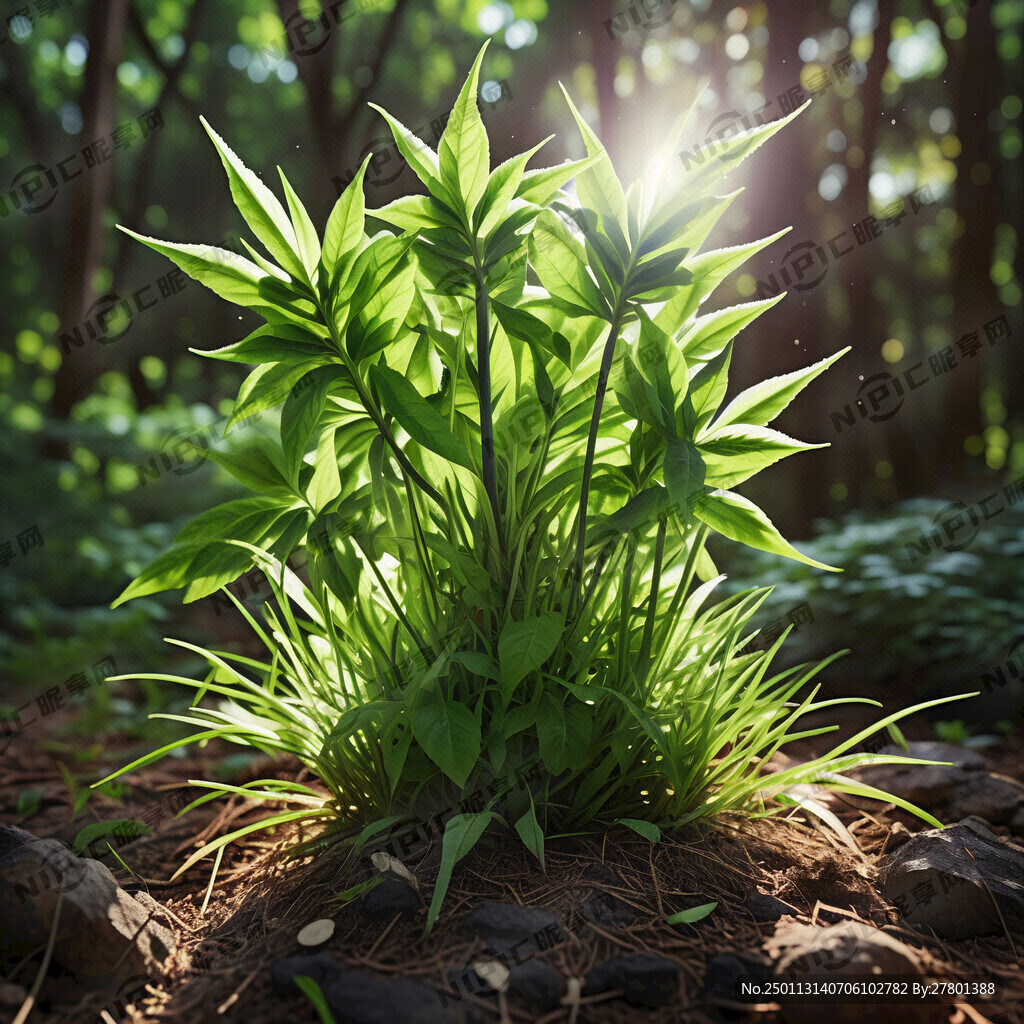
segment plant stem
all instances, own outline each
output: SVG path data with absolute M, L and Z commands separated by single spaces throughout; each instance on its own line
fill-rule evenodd
M 601 414 L 622 315 L 618 306 L 613 315 L 604 349 L 597 385 L 594 408 L 588 437 L 578 513 L 576 554 L 572 570 L 572 590 L 570 602 L 570 615 L 574 614 L 582 580 L 585 545 L 586 517 Z
M 393 452 L 400 466 L 414 483 L 443 510 L 447 511 L 444 500 L 439 491 L 426 481 L 412 465 L 396 441 L 364 388 L 356 366 L 352 361 L 341 342 L 332 316 L 328 316 L 323 306 L 318 303 L 318 309 L 322 319 L 328 328 L 332 342 L 340 355 L 343 363 L 348 372 L 360 401 Z
M 656 542 L 652 580 L 647 612 L 638 662 L 642 677 L 645 682 L 648 672 L 647 662 L 650 655 L 657 606 L 667 529 L 667 519 L 662 519 L 659 524 Z
M 475 299 L 477 346 L 478 391 L 481 437 L 482 479 L 490 504 L 500 547 L 504 549 L 497 489 L 493 421 L 491 402 L 489 351 L 489 302 L 482 267 L 478 256 L 474 251 L 474 259 L 476 266 L 476 295 Z

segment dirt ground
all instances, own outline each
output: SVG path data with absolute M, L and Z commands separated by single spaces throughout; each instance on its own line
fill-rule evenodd
M 667 1006 L 646 1011 L 607 995 L 584 998 L 539 1017 L 508 1006 L 469 993 L 462 998 L 486 1021 L 546 1024 L 783 1021 L 776 1003 L 737 1005 L 702 994 L 707 959 L 718 953 L 769 950 L 777 924 L 757 920 L 743 901 L 755 889 L 781 899 L 793 923 L 824 925 L 852 919 L 879 927 L 918 950 L 930 976 L 942 979 L 985 977 L 998 983 L 999 1000 L 948 1004 L 950 1024 L 1024 1022 L 1024 970 L 1010 934 L 954 942 L 912 931 L 871 885 L 877 862 L 906 832 L 928 827 L 891 807 L 833 799 L 831 806 L 850 832 L 856 852 L 832 830 L 801 814 L 773 820 L 721 819 L 650 843 L 625 828 L 595 836 L 554 839 L 547 844 L 547 874 L 519 844 L 499 842 L 479 847 L 458 866 L 437 927 L 423 938 L 426 911 L 368 923 L 355 903 L 335 902 L 336 895 L 374 874 L 365 856 L 355 860 L 334 849 L 306 861 L 286 861 L 281 854 L 300 837 L 294 828 L 255 834 L 228 846 L 211 888 L 211 857 L 170 881 L 185 858 L 204 841 L 268 814 L 267 805 L 238 798 L 205 806 L 180 818 L 157 813 L 185 778 L 203 779 L 228 748 L 210 747 L 133 773 L 131 795 L 122 803 L 98 793 L 73 823 L 67 783 L 50 753 L 22 744 L 0 769 L 0 821 L 70 842 L 88 821 L 149 815 L 154 832 L 116 848 L 129 870 L 116 875 L 128 891 L 145 890 L 163 909 L 157 912 L 179 941 L 176 951 L 123 1014 L 106 1007 L 110 1021 L 248 1024 L 313 1023 L 319 1018 L 304 996 L 284 996 L 271 985 L 270 966 L 282 957 L 304 951 L 295 938 L 302 926 L 322 916 L 336 919 L 336 930 L 325 947 L 342 967 L 421 979 L 437 988 L 450 988 L 449 971 L 463 970 L 479 954 L 480 942 L 458 927 L 458 919 L 482 899 L 549 908 L 565 925 L 564 939 L 538 955 L 568 978 L 581 978 L 597 961 L 630 952 L 655 953 L 678 963 L 681 974 L 680 995 Z M 100 1008 L 64 977 L 45 982 L 29 1024 L 67 1024 L 93 1020 Z M 985 752 L 998 771 L 1024 781 L 1024 745 L 1016 736 Z M 312 782 L 297 762 L 263 760 L 240 773 L 236 781 L 269 776 Z M 599 924 L 583 910 L 594 897 L 625 906 L 625 926 Z M 6 978 L 6 1000 L 31 986 L 40 965 L 36 956 Z M 714 900 L 718 905 L 710 915 L 694 924 L 668 925 L 665 916 Z M 437 845 L 408 859 L 407 867 L 430 887 Z M 29 787 L 43 795 L 28 820 L 18 809 L 18 795 Z M 0 1019 L 13 1019 L 18 1005 L 0 1006 Z M 831 1008 L 821 1005 L 822 1021 L 836 1019 Z M 76 773 L 88 776 L 93 765 L 77 764 Z

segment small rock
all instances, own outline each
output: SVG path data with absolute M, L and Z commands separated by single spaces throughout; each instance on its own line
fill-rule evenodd
M 535 960 L 530 960 L 511 968 L 508 987 L 509 992 L 522 1000 L 533 1010 L 539 1013 L 544 1013 L 557 1008 L 566 990 L 566 981 L 560 973 L 548 965 Z
M 791 930 L 797 941 L 789 947 L 775 967 L 775 977 L 793 982 L 860 980 L 904 981 L 912 984 L 913 979 L 925 973 L 916 952 L 883 931 L 848 920 L 842 924 L 821 928 L 802 926 Z M 789 997 L 775 997 L 781 1003 L 783 1016 L 787 1024 L 819 1024 L 826 1019 L 832 1024 L 861 1024 L 866 1016 L 890 1024 L 944 1024 L 948 1016 L 941 1005 L 916 1002 L 904 1002 L 896 1004 L 867 1003 L 857 1000 L 846 1002 L 832 997 L 822 1002 L 811 1001 L 804 995 Z
M 441 996 L 438 992 L 419 981 L 401 977 L 381 977 L 364 970 L 340 971 L 330 976 L 321 987 L 330 1008 L 338 1024 L 442 1024 L 464 1020 L 465 1014 L 462 1008 Z
M 321 945 L 333 936 L 335 929 L 335 922 L 330 919 L 318 919 L 303 927 L 296 936 L 298 944 L 307 947 Z
M 485 901 L 463 918 L 462 925 L 485 939 L 500 952 L 514 949 L 519 959 L 524 959 L 535 953 L 548 949 L 562 940 L 564 933 L 563 925 L 556 916 L 543 909 L 491 901 Z
M 774 922 L 786 915 L 794 915 L 796 911 L 777 898 L 769 894 L 765 894 L 756 889 L 749 892 L 744 901 L 744 905 L 758 922 Z
M 598 891 L 591 894 L 580 906 L 580 914 L 585 920 L 604 927 L 626 928 L 635 923 L 639 915 L 636 909 L 609 892 Z
M 583 993 L 586 997 L 613 989 L 621 989 L 625 1000 L 634 1005 L 650 1007 L 662 1006 L 678 992 L 680 970 L 677 964 L 666 958 L 641 954 L 633 954 L 625 956 L 613 958 L 597 965 L 588 972 L 584 980 Z
M 876 884 L 880 892 L 899 909 L 909 923 L 932 928 L 945 937 L 957 939 L 1000 932 L 1003 928 L 993 898 L 1008 929 L 1020 931 L 1024 928 L 1024 854 L 1014 847 L 983 836 L 976 827 L 958 824 L 944 829 L 935 829 L 916 835 L 896 852 L 883 858 Z
M 420 908 L 421 902 L 418 894 L 409 882 L 395 874 L 388 872 L 380 883 L 365 892 L 359 902 L 359 909 L 363 915 L 375 920 L 390 919 L 396 914 L 412 913 Z
M 308 976 L 322 987 L 327 978 L 339 971 L 338 964 L 330 953 L 323 951 L 313 954 L 302 954 L 281 959 L 271 966 L 271 980 L 275 987 L 284 992 L 293 992 L 298 989 L 294 984 L 294 978 L 299 975 Z
M 63 895 L 53 958 L 87 986 L 97 989 L 116 988 L 124 979 L 152 972 L 177 945 L 173 933 L 152 919 L 151 914 L 119 886 L 108 868 L 96 861 L 77 857 L 60 841 L 39 838 L 12 826 L 0 826 L 0 895 L 0 950 L 15 957 L 27 955 L 47 942 L 55 914 L 58 894 Z
M 758 982 L 770 979 L 772 975 L 772 965 L 770 960 L 755 953 L 745 952 L 717 954 L 709 959 L 706 964 L 702 991 L 705 996 L 739 1002 L 745 1001 L 740 988 L 742 982 Z

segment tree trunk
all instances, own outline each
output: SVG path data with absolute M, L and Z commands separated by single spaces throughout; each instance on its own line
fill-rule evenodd
M 93 284 L 94 275 L 101 266 L 105 231 L 103 219 L 111 195 L 112 169 L 109 158 L 86 168 L 69 183 L 71 207 L 63 273 L 64 288 L 58 305 L 62 330 L 69 331 L 82 322 L 95 295 Z M 89 5 L 87 27 L 89 50 L 80 102 L 84 122 L 81 136 L 86 145 L 101 139 L 108 139 L 114 127 L 116 79 L 130 0 L 108 0 L 104 3 Z M 89 390 L 102 369 L 99 346 L 87 342 L 80 348 L 69 348 L 55 377 L 55 389 L 51 405 L 51 415 L 58 421 L 66 423 L 74 406 Z M 54 436 L 43 440 L 43 453 L 47 458 L 68 458 L 67 438 Z

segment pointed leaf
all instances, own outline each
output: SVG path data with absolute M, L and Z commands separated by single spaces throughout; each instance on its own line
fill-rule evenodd
M 744 497 L 730 491 L 717 491 L 699 498 L 694 508 L 695 516 L 712 529 L 728 538 L 758 549 L 783 556 L 827 571 L 842 571 L 803 555 L 785 540 L 761 509 Z
M 442 181 L 451 196 L 460 198 L 467 225 L 472 222 L 474 210 L 487 185 L 489 173 L 489 142 L 478 107 L 478 84 L 480 67 L 490 40 L 486 40 L 480 50 L 456 100 L 438 145 L 439 169 Z
M 303 277 L 304 269 L 297 253 L 297 239 L 289 218 L 278 199 L 256 174 L 246 167 L 202 116 L 201 122 L 215 145 L 228 176 L 230 189 L 237 207 L 253 232 L 282 267 L 294 276 Z
M 562 636 L 563 626 L 561 616 L 555 612 L 548 612 L 539 616 L 519 621 L 508 621 L 502 630 L 498 644 L 498 654 L 502 680 L 502 691 L 507 701 L 521 681 L 531 672 L 540 669 L 556 648 Z

